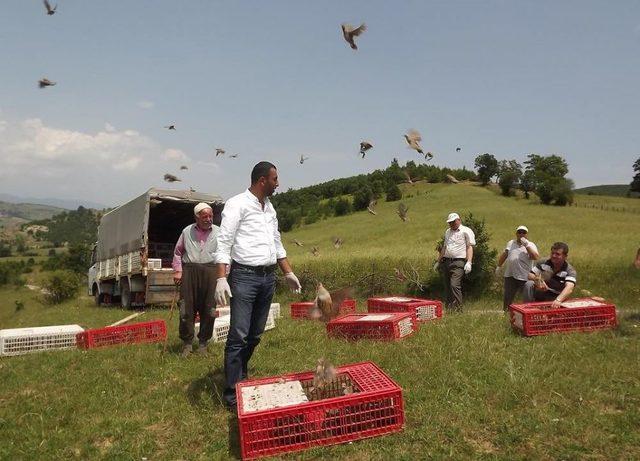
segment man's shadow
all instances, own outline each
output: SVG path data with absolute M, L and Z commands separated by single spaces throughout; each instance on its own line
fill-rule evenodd
M 188 400 L 192 406 L 197 407 L 206 399 L 210 399 L 214 406 L 224 411 L 228 411 L 224 402 L 223 397 L 223 392 L 225 385 L 224 369 L 219 367 L 209 371 L 207 374 L 191 382 L 186 391 Z M 228 412 L 228 436 L 229 456 L 235 459 L 241 459 L 239 429 L 238 418 L 234 413 Z

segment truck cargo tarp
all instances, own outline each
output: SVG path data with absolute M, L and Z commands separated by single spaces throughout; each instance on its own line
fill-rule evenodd
M 197 203 L 204 202 L 212 204 L 222 202 L 222 197 L 214 195 L 180 190 L 169 190 L 151 189 L 144 194 L 107 213 L 102 218 L 98 230 L 97 259 L 103 260 L 138 250 L 145 245 L 149 208 L 149 200 L 154 199 L 163 200 L 172 200 Z

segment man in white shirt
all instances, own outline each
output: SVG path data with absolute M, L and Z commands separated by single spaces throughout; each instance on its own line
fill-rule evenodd
M 462 312 L 463 295 L 462 294 L 462 283 L 463 275 L 470 273 L 472 269 L 473 247 L 476 244 L 473 230 L 461 224 L 461 219 L 457 213 L 450 213 L 447 218 L 447 222 L 450 228 L 445 231 L 443 245 L 440 250 L 439 259 L 434 266 L 434 270 L 442 272 L 445 278 L 446 300 L 446 308 L 456 311 Z
M 507 244 L 505 249 L 499 258 L 495 274 L 499 274 L 501 266 L 506 262 L 503 276 L 504 282 L 503 308 L 506 312 L 516 296 L 523 288 L 528 279 L 528 275 L 533 267 L 534 261 L 539 258 L 539 253 L 536 245 L 527 239 L 528 229 L 525 225 L 517 226 L 516 233 L 516 239 L 510 240 Z
M 216 300 L 219 305 L 226 305 L 226 298 L 230 296 L 230 328 L 226 343 L 224 360 L 226 385 L 223 396 L 228 407 L 234 411 L 236 405 L 235 385 L 239 381 L 247 378 L 248 363 L 265 327 L 274 291 L 276 278 L 275 269 L 279 266 L 289 287 L 295 292 L 300 292 L 301 285 L 291 268 L 281 241 L 276 213 L 269 199 L 279 185 L 276 166 L 268 162 L 260 162 L 254 166 L 251 175 L 251 185 L 246 191 L 231 198 L 225 203 L 220 229 L 217 238 L 216 262 L 217 266 Z

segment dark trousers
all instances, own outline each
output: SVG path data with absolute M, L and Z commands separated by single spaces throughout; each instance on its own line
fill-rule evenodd
M 230 274 L 228 278 L 232 294 L 230 305 L 231 309 L 230 326 L 225 348 L 224 361 L 226 385 L 224 392 L 224 398 L 227 405 L 236 405 L 235 384 L 248 377 L 248 363 L 256 347 L 259 343 L 266 324 L 275 287 L 275 271 L 259 273 L 246 268 L 236 266 L 232 262 Z
M 503 308 L 506 311 L 508 311 L 509 307 L 513 302 L 517 294 L 521 292 L 526 282 L 527 281 L 516 279 L 512 277 L 504 277 L 504 285 Z
M 216 306 L 215 301 L 216 269 L 215 264 L 202 264 L 184 263 L 183 268 L 181 288 L 182 301 L 180 305 L 180 312 L 179 335 L 183 342 L 191 344 L 194 337 L 195 312 L 198 312 L 200 317 L 200 327 L 198 337 L 200 343 L 206 343 L 212 338 L 214 322 L 213 312 Z
M 558 294 L 551 291 L 545 290 L 540 290 L 536 289 L 534 281 L 529 280 L 525 283 L 523 293 L 523 297 L 525 302 L 535 302 L 552 301 L 557 298 Z
M 440 266 L 442 272 L 444 276 L 446 296 L 446 307 L 453 310 L 462 311 L 463 296 L 462 291 L 462 283 L 464 272 L 465 259 L 450 259 L 444 258 L 444 259 Z

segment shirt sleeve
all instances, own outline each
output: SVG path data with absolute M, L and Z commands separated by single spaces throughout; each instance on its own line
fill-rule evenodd
M 577 284 L 577 273 L 573 266 L 569 266 L 567 269 L 567 276 L 565 277 L 565 281 L 568 282 L 572 282 L 574 285 Z
M 281 235 L 278 228 L 278 223 L 277 216 L 274 209 L 273 232 L 276 251 L 276 258 L 277 260 L 285 258 L 287 255 L 286 251 L 283 246 L 281 239 Z
M 505 251 L 509 252 L 508 251 L 510 250 L 513 240 L 509 240 L 511 241 L 508 241 L 506 247 L 505 246 Z
M 474 232 L 470 229 L 466 230 L 465 229 L 465 234 L 467 237 L 467 245 L 474 246 L 476 245 L 475 236 Z
M 181 233 L 174 250 L 174 254 L 172 262 L 172 267 L 174 271 L 178 272 L 182 272 L 182 256 L 185 250 L 183 234 Z
M 540 275 L 538 274 L 542 273 L 542 268 L 539 262 L 538 264 L 534 265 L 532 269 L 531 268 L 531 273 L 535 274 L 536 275 Z
M 220 229 L 216 237 L 216 243 L 217 247 L 214 259 L 216 263 L 227 264 L 231 264 L 231 247 L 232 247 L 237 229 L 241 220 L 241 209 L 240 204 L 230 200 L 225 205 L 222 214 Z

